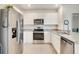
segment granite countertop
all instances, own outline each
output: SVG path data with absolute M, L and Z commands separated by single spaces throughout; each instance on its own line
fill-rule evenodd
M 54 31 L 52 32 L 58 35 L 68 39 L 69 40 L 74 42 L 75 43 L 79 43 L 79 33 L 72 32 L 69 34 L 65 34 L 60 32 Z
M 62 36 L 76 43 L 79 43 L 79 33 L 72 33 L 74 32 L 70 33 L 70 35 L 64 34 L 60 36 Z

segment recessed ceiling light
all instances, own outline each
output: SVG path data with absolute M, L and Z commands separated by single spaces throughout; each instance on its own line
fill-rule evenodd
M 56 4 L 56 7 L 58 7 L 58 4 Z
M 29 7 L 31 7 L 31 4 L 26 5 Z

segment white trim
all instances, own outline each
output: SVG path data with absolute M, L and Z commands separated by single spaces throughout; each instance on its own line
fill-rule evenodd
M 19 9 L 14 6 L 13 5 L 13 9 L 15 9 L 15 10 L 23 15 L 23 14 Z

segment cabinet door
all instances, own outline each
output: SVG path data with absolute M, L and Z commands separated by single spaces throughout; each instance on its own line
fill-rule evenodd
M 45 43 L 49 43 L 50 41 L 50 31 L 44 31 L 44 39 Z
M 75 54 L 79 54 L 79 43 L 75 43 Z
M 32 43 L 33 41 L 33 31 L 25 31 L 24 34 L 24 41 L 23 39 L 24 43 Z
M 44 16 L 45 21 L 44 19 L 44 24 L 58 24 L 58 22 L 57 13 L 46 13 L 45 18 Z
M 59 36 L 56 34 L 52 34 L 52 44 L 54 47 L 57 53 L 60 53 L 60 36 Z

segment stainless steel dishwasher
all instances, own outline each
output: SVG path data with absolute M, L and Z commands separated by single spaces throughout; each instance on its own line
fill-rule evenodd
M 61 38 L 61 54 L 74 54 L 74 42 L 71 41 L 66 38 L 62 37 Z

